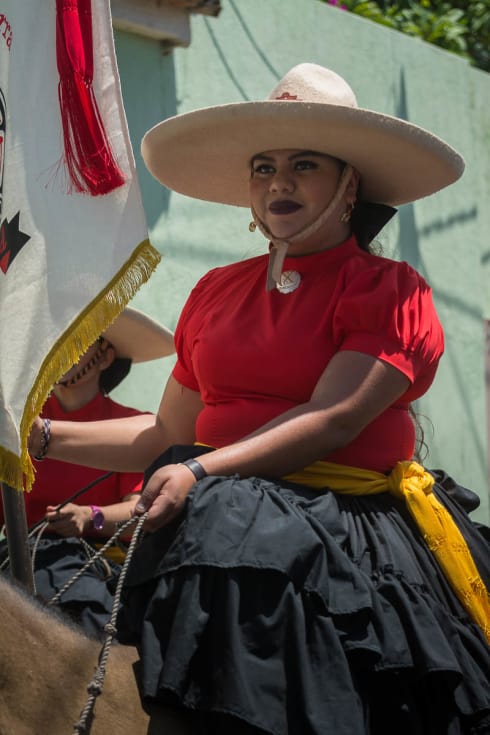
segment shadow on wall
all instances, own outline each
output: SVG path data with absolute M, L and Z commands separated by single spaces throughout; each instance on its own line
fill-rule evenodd
M 424 275 L 420 249 L 420 238 L 429 236 L 433 233 L 448 229 L 455 225 L 476 219 L 478 211 L 475 206 L 465 211 L 456 212 L 445 219 L 437 218 L 422 228 L 417 230 L 413 203 L 400 207 L 399 214 L 399 223 L 400 221 L 398 248 L 400 259 L 409 262 L 413 267 Z M 400 75 L 399 99 L 395 115 L 411 123 L 409 115 L 404 70 L 402 69 Z
M 474 206 L 451 214 L 444 218 L 436 217 L 422 228 L 417 227 L 414 203 L 399 207 L 399 231 L 397 249 L 400 259 L 409 262 L 419 273 L 428 278 L 420 245 L 421 241 L 436 233 L 450 229 L 456 226 L 478 218 L 478 208 Z M 489 433 L 488 448 L 482 440 L 480 427 L 471 419 L 468 427 L 474 445 L 477 449 L 479 462 L 485 465 L 490 456 L 490 328 L 488 326 L 486 343 L 487 377 L 487 413 L 489 425 Z M 450 289 L 443 291 L 432 286 L 435 300 L 441 302 L 477 321 L 481 322 L 481 313 L 472 306 L 466 300 L 458 299 Z M 449 340 L 446 344 L 446 355 L 451 364 L 463 405 L 467 388 L 460 358 Z M 400 71 L 399 95 L 395 114 L 408 122 L 413 122 L 410 117 L 404 70 Z
M 258 56 L 262 61 L 265 68 L 270 72 L 277 82 L 282 78 L 283 74 L 271 64 L 268 54 L 265 53 L 260 44 L 258 44 L 254 35 L 247 24 L 244 17 L 239 10 L 237 4 L 234 0 L 228 0 L 229 7 L 233 12 L 236 17 L 238 25 L 243 33 L 244 38 L 249 42 L 254 54 Z M 244 87 L 237 76 L 233 71 L 231 66 L 227 58 L 226 52 L 222 49 L 218 34 L 214 30 L 212 22 L 205 18 L 204 22 L 213 46 L 229 78 L 237 90 L 239 95 L 243 101 L 250 101 L 250 97 L 246 92 Z
M 485 366 L 486 388 L 486 399 L 487 431 L 487 453 L 488 469 L 489 491 L 490 489 L 490 320 L 485 320 Z
M 162 43 L 119 30 L 114 35 L 124 104 L 147 221 L 150 231 L 154 226 L 160 217 L 167 212 L 169 205 L 170 191 L 158 183 L 147 170 L 142 158 L 140 150 L 141 140 L 146 131 L 161 121 L 176 114 L 177 106 L 174 59 L 172 53 L 168 53 Z
M 410 203 L 399 208 L 399 232 L 398 251 L 400 255 L 400 260 L 409 262 L 414 268 L 420 272 L 421 264 L 419 238 L 416 225 L 414 209 L 414 205 Z M 400 74 L 399 96 L 397 108 L 395 112 L 396 116 L 408 122 L 410 121 L 409 117 L 404 70 L 402 68 Z

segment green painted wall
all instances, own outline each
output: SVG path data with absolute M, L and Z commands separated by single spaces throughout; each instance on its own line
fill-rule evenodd
M 298 62 L 311 61 L 333 68 L 350 82 L 362 106 L 402 117 L 439 134 L 463 154 L 467 162 L 466 174 L 456 185 L 428 199 L 401 208 L 398 217 L 379 237 L 385 255 L 409 261 L 433 286 L 437 307 L 446 332 L 446 352 L 433 387 L 416 409 L 431 420 L 422 419 L 430 452 L 426 466 L 443 468 L 482 496 L 479 518 L 488 520 L 488 480 L 484 377 L 483 316 L 490 317 L 490 295 L 487 285 L 490 268 L 490 212 L 488 206 L 490 191 L 490 76 L 471 67 L 459 57 L 314 0 L 245 0 L 222 0 L 223 10 L 218 18 L 192 16 L 192 46 L 164 55 L 158 43 L 123 33 L 116 33 L 116 45 L 124 99 L 153 244 L 163 253 L 164 261 L 148 284 L 137 294 L 133 304 L 174 327 L 185 298 L 197 279 L 211 267 L 264 252 L 265 242 L 259 233 L 248 233 L 249 215 L 245 210 L 200 202 L 163 190 L 146 172 L 138 149 L 143 132 L 168 115 L 207 105 L 264 98 L 288 69 Z M 174 359 L 137 367 L 113 396 L 120 401 L 155 410 Z

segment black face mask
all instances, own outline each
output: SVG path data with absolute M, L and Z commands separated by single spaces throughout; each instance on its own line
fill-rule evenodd
M 102 371 L 99 376 L 99 387 L 102 393 L 106 395 L 110 393 L 128 374 L 132 364 L 132 360 L 128 358 L 116 358 L 109 367 Z

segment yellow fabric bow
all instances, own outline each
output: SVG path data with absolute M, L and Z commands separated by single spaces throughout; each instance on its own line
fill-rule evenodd
M 399 461 L 388 476 L 374 471 L 332 463 L 317 461 L 300 472 L 286 476 L 284 479 L 319 489 L 327 487 L 335 492 L 354 495 L 369 495 L 388 492 L 404 500 L 424 539 L 458 598 L 470 616 L 482 629 L 490 644 L 490 602 L 488 592 L 479 574 L 466 542 L 449 512 L 443 506 L 432 491 L 434 479 L 421 465 L 413 461 Z

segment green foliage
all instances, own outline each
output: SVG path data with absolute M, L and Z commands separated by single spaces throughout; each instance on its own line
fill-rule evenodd
M 468 59 L 472 64 L 490 73 L 490 0 L 323 0 L 329 4 L 371 20 L 441 47 Z

